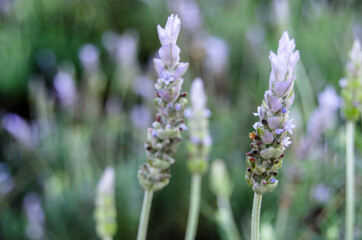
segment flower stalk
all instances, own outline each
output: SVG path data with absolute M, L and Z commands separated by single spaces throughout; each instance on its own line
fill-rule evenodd
M 195 239 L 196 234 L 197 230 L 199 211 L 200 207 L 201 189 L 201 184 L 202 176 L 199 174 L 192 174 L 191 185 L 190 206 L 189 210 L 188 221 L 185 240 L 191 240 Z
M 355 211 L 355 174 L 354 169 L 355 165 L 354 152 L 354 141 L 355 121 L 347 121 L 346 143 L 347 147 L 346 156 L 346 240 L 350 240 L 354 239 Z
M 188 63 L 180 63 L 180 49 L 176 44 L 177 39 L 181 28 L 181 22 L 177 15 L 172 15 L 168 18 L 165 29 L 158 25 L 157 28 L 159 38 L 162 45 L 158 52 L 160 58 L 155 58 L 154 63 L 158 76 L 157 83 L 155 84 L 156 92 L 155 103 L 158 109 L 156 119 L 148 130 L 145 145 L 147 163 L 140 166 L 138 173 L 138 178 L 141 186 L 145 189 L 145 193 L 139 227 L 137 240 L 146 240 L 148 222 L 152 200 L 153 192 L 163 189 L 169 182 L 170 176 L 170 167 L 174 162 L 173 156 L 182 139 L 181 132 L 186 129 L 183 118 L 184 109 L 188 101 L 186 98 L 187 93 L 181 93 L 183 81 L 182 76 L 186 71 L 188 67 Z
M 253 204 L 252 212 L 251 231 L 251 240 L 259 240 L 259 233 L 260 219 L 260 215 L 262 199 L 262 195 L 260 195 L 256 193 L 254 193 L 254 197 Z

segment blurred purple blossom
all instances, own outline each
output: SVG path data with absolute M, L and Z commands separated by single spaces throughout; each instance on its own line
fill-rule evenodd
M 183 27 L 188 30 L 188 31 L 193 32 L 197 31 L 201 26 L 203 21 L 202 19 L 202 15 L 200 11 L 199 7 L 196 1 L 190 0 L 184 0 L 180 1 L 169 1 L 170 7 L 172 10 L 177 12 L 182 20 L 183 20 Z
M 133 91 L 137 94 L 149 100 L 153 99 L 154 94 L 153 87 L 154 83 L 153 82 L 149 77 L 145 75 L 142 75 L 138 77 L 133 81 Z
M 36 144 L 36 135 L 34 130 L 33 132 L 32 126 L 24 119 L 18 115 L 16 114 L 11 113 L 5 115 L 2 120 L 2 124 L 5 130 L 11 135 L 18 141 L 27 148 L 32 149 Z
M 136 128 L 141 129 L 139 130 L 145 129 L 151 124 L 152 118 L 150 110 L 146 107 L 141 105 L 139 105 L 132 108 L 130 117 L 133 124 L 134 124 Z
M 26 229 L 27 236 L 31 239 L 37 240 L 38 239 L 44 239 L 44 227 L 45 217 L 41 204 L 41 200 L 39 195 L 31 192 L 26 195 L 23 201 L 23 208 L 25 212 L 28 221 Z
M 57 93 L 57 95 L 62 105 L 66 107 L 71 106 L 73 106 L 76 101 L 77 95 L 76 91 L 76 87 L 72 75 L 67 72 L 63 71 L 59 71 L 54 78 L 54 87 Z
M 301 142 L 297 151 L 299 157 L 303 158 L 307 155 L 309 151 L 319 140 L 323 133 L 332 127 L 336 120 L 337 115 L 337 111 L 341 105 L 341 98 L 337 94 L 334 88 L 328 85 L 325 90 L 318 95 L 318 99 L 319 105 L 312 114 L 309 120 L 308 125 L 307 133 Z
M 209 71 L 214 75 L 218 76 L 222 75 L 226 72 L 229 65 L 229 49 L 228 45 L 225 40 L 222 39 L 217 37 L 212 36 L 208 37 L 204 40 L 204 48 L 206 52 L 206 55 L 204 60 L 204 64 L 207 70 L 208 71 Z
M 128 31 L 121 36 L 113 31 L 108 31 L 103 34 L 102 39 L 103 44 L 109 53 L 117 63 L 125 67 L 135 65 L 137 60 L 137 56 L 138 36 L 137 32 L 133 31 Z
M 88 71 L 91 71 L 98 68 L 99 62 L 99 51 L 96 46 L 95 46 L 91 44 L 84 44 L 79 51 L 79 58 L 81 62 L 83 67 Z
M 318 184 L 312 188 L 310 193 L 312 198 L 316 201 L 321 204 L 325 204 L 329 202 L 331 199 L 333 193 L 332 188 L 323 184 Z

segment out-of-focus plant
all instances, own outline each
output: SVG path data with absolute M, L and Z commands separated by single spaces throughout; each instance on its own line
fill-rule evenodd
M 158 35 L 162 46 L 159 50 L 159 58 L 154 59 L 155 68 L 159 77 L 155 85 L 156 91 L 155 103 L 158 108 L 158 112 L 156 115 L 156 120 L 148 130 L 147 137 L 145 144 L 147 163 L 140 166 L 138 177 L 140 184 L 145 191 L 137 238 L 138 240 L 142 240 L 146 239 L 149 215 L 151 207 L 153 192 L 162 189 L 169 183 L 170 176 L 170 167 L 174 162 L 173 156 L 175 153 L 179 144 L 182 140 L 181 131 L 187 129 L 182 118 L 185 107 L 187 103 L 186 93 L 181 93 L 183 81 L 182 76 L 186 71 L 188 67 L 188 63 L 180 63 L 180 49 L 176 44 L 177 39 L 181 28 L 181 22 L 177 15 L 172 14 L 168 19 L 164 29 L 159 24 L 157 27 Z
M 236 224 L 235 223 L 232 211 L 230 204 L 230 197 L 233 189 L 232 184 L 230 180 L 229 174 L 223 161 L 221 160 L 214 160 L 211 165 L 210 183 L 210 187 L 213 192 L 217 198 L 217 203 L 218 209 L 216 213 L 216 219 L 218 223 L 221 227 L 225 233 L 228 239 L 233 240 L 241 240 L 241 238 Z
M 185 110 L 185 115 L 188 119 L 189 133 L 189 141 L 188 148 L 190 156 L 190 159 L 188 163 L 188 168 L 191 174 L 191 180 L 190 201 L 188 221 L 185 239 L 192 240 L 196 237 L 201 194 L 201 185 L 202 175 L 206 172 L 208 165 L 208 157 L 212 141 L 208 128 L 208 119 L 210 116 L 210 110 L 206 108 L 206 104 L 207 100 L 202 80 L 199 78 L 193 81 L 190 92 L 191 103 L 191 107 Z
M 309 120 L 306 134 L 301 139 L 296 149 L 295 154 L 296 161 L 294 161 L 294 165 L 290 169 L 290 173 L 286 177 L 289 181 L 284 182 L 283 195 L 282 193 L 281 203 L 279 207 L 275 225 L 278 238 L 284 239 L 286 229 L 289 215 L 289 211 L 292 204 L 292 200 L 296 192 L 295 190 L 299 181 L 300 170 L 305 162 L 307 157 L 313 148 L 316 148 L 319 144 L 324 133 L 336 124 L 337 110 L 339 109 L 341 100 L 333 87 L 327 86 L 325 90 L 318 94 L 318 99 L 319 105 L 313 112 Z
M 111 240 L 115 234 L 117 227 L 116 220 L 117 214 L 115 204 L 115 176 L 114 169 L 111 167 L 106 168 L 98 185 L 97 190 L 95 202 L 95 206 L 96 206 L 94 214 L 96 222 L 96 228 L 98 236 L 103 240 Z
M 362 105 L 362 54 L 361 43 L 357 40 L 355 40 L 349 55 L 350 58 L 346 66 L 346 78 L 342 79 L 340 83 L 343 89 L 342 94 L 344 101 L 343 110 L 344 116 L 347 120 L 346 127 L 346 216 L 345 220 L 346 234 L 346 239 L 351 240 L 355 238 L 355 196 L 355 156 L 354 152 L 355 140 L 354 133 L 355 135 L 355 123 L 359 118 Z
M 290 137 L 287 137 L 288 132 L 292 134 L 292 130 L 295 126 L 289 118 L 289 110 L 294 100 L 294 94 L 293 89 L 295 78 L 293 71 L 296 64 L 299 59 L 299 51 L 294 51 L 295 46 L 294 39 L 290 40 L 287 32 L 284 32 L 279 42 L 279 46 L 276 54 L 272 52 L 270 54 L 270 60 L 272 68 L 269 81 L 269 89 L 265 94 L 265 98 L 261 106 L 258 107 L 258 112 L 254 114 L 260 118 L 253 126 L 255 131 L 248 136 L 253 141 L 251 145 L 252 150 L 247 153 L 246 163 L 247 167 L 245 179 L 254 192 L 254 199 L 252 215 L 251 232 L 251 240 L 259 240 L 259 224 L 262 195 L 266 194 L 274 190 L 279 182 L 274 178 L 278 174 L 277 170 L 281 167 L 285 149 L 291 144 Z

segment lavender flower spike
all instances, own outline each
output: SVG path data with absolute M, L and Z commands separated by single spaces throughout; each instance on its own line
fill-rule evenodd
M 97 189 L 95 203 L 96 207 L 94 215 L 95 215 L 97 233 L 100 238 L 104 240 L 108 239 L 112 239 L 115 234 L 117 227 L 116 219 L 115 196 L 115 175 L 113 167 L 107 167 L 104 172 L 98 184 Z
M 175 15 L 172 14 L 168 19 L 165 28 L 157 26 L 158 35 L 162 46 L 159 50 L 159 58 L 154 58 L 154 63 L 158 76 L 157 83 L 155 84 L 156 92 L 155 103 L 158 109 L 156 119 L 148 130 L 147 140 L 145 144 L 147 163 L 141 166 L 138 173 L 138 177 L 141 185 L 146 191 L 154 191 L 159 190 L 168 184 L 170 176 L 169 168 L 174 162 L 173 155 L 176 151 L 181 139 L 181 131 L 187 129 L 182 118 L 186 104 L 187 104 L 186 93 L 181 93 L 183 81 L 182 76 L 186 71 L 188 67 L 188 63 L 180 63 L 180 49 L 176 44 L 181 25 L 180 19 Z
M 344 100 L 344 113 L 347 120 L 357 120 L 359 117 L 360 111 L 362 104 L 362 50 L 360 41 L 355 40 L 351 51 L 350 52 L 350 57 L 349 61 L 346 66 L 346 78 L 341 80 L 340 84 L 343 89 L 342 92 L 342 96 Z
M 269 57 L 272 68 L 269 81 L 269 89 L 265 94 L 263 102 L 255 115 L 259 117 L 259 121 L 254 124 L 255 132 L 248 134 L 252 142 L 251 146 L 252 150 L 245 155 L 247 156 L 246 163 L 247 167 L 246 176 L 246 180 L 256 194 L 263 195 L 274 190 L 278 183 L 275 177 L 278 173 L 277 171 L 282 165 L 282 159 L 284 156 L 284 150 L 288 147 L 291 142 L 288 136 L 288 132 L 292 134 L 292 130 L 295 126 L 289 118 L 289 109 L 294 99 L 293 85 L 296 77 L 293 72 L 295 66 L 299 58 L 299 51 L 294 51 L 295 47 L 294 39 L 290 39 L 287 32 L 284 32 L 279 42 L 279 46 L 276 54 L 271 52 Z
M 188 167 L 191 173 L 203 174 L 207 168 L 207 160 L 212 140 L 208 130 L 208 118 L 210 115 L 210 110 L 206 108 L 206 97 L 202 80 L 198 78 L 193 81 L 191 88 L 190 94 L 191 100 L 191 107 L 185 110 L 185 116 L 190 120 L 188 120 L 190 136 L 190 142 L 188 146 L 189 151 L 191 158 L 188 163 Z

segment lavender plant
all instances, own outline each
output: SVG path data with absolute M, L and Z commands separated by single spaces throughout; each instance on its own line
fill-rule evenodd
M 172 14 L 168 19 L 165 28 L 157 26 L 158 35 L 162 46 L 158 52 L 160 58 L 154 58 L 154 64 L 159 77 L 155 85 L 156 91 L 155 103 L 158 109 L 156 119 L 148 130 L 147 137 L 145 144 L 147 163 L 140 166 L 138 173 L 138 177 L 140 184 L 145 190 L 145 192 L 140 220 L 137 239 L 142 240 L 146 239 L 148 220 L 154 191 L 160 190 L 168 184 L 170 177 L 170 167 L 174 162 L 173 156 L 182 138 L 180 132 L 186 128 L 183 118 L 183 113 L 187 102 L 186 93 L 181 93 L 181 89 L 183 82 L 182 76 L 186 71 L 188 67 L 188 63 L 180 63 L 180 49 L 176 44 L 177 39 L 181 28 L 181 22 L 177 15 Z
M 111 166 L 105 169 L 105 170 L 98 184 L 95 202 L 96 208 L 94 213 L 96 222 L 96 230 L 99 237 L 103 240 L 111 240 L 115 234 L 117 227 L 116 219 L 115 196 L 115 177 L 114 170 Z
M 274 177 L 278 174 L 278 170 L 282 165 L 282 160 L 284 156 L 284 151 L 291 143 L 288 133 L 293 134 L 292 130 L 295 126 L 289 116 L 289 109 L 293 103 L 294 97 L 293 87 L 296 76 L 292 73 L 299 58 L 299 51 L 294 51 L 295 47 L 294 39 L 290 40 L 288 33 L 284 32 L 279 42 L 279 46 L 276 54 L 271 52 L 269 57 L 272 68 L 269 81 L 269 90 L 265 93 L 263 102 L 254 115 L 259 117 L 259 121 L 252 126 L 256 130 L 248 135 L 252 141 L 250 152 L 246 153 L 246 180 L 249 185 L 254 191 L 254 200 L 252 214 L 252 227 L 251 231 L 253 240 L 259 239 L 259 221 L 262 196 L 274 190 L 278 184 L 278 180 Z
M 193 81 L 190 92 L 191 100 L 191 108 L 186 108 L 185 115 L 188 119 L 190 137 L 190 141 L 188 145 L 190 156 L 190 160 L 188 163 L 188 168 L 192 176 L 191 183 L 190 205 L 189 210 L 188 221 L 185 239 L 190 240 L 195 239 L 197 229 L 199 210 L 200 206 L 201 184 L 202 175 L 206 172 L 208 163 L 208 156 L 212 140 L 211 139 L 208 129 L 208 118 L 210 115 L 210 111 L 206 107 L 206 97 L 202 80 L 198 78 Z
M 354 149 L 354 142 L 355 122 L 359 119 L 362 102 L 362 51 L 360 41 L 355 40 L 350 54 L 350 58 L 346 66 L 346 78 L 342 79 L 340 83 L 343 89 L 342 92 L 342 96 L 344 100 L 343 112 L 347 121 L 346 126 L 346 216 L 345 220 L 346 232 L 346 238 L 344 239 L 350 240 L 354 239 L 355 219 L 355 175 L 354 168 L 355 170 Z

